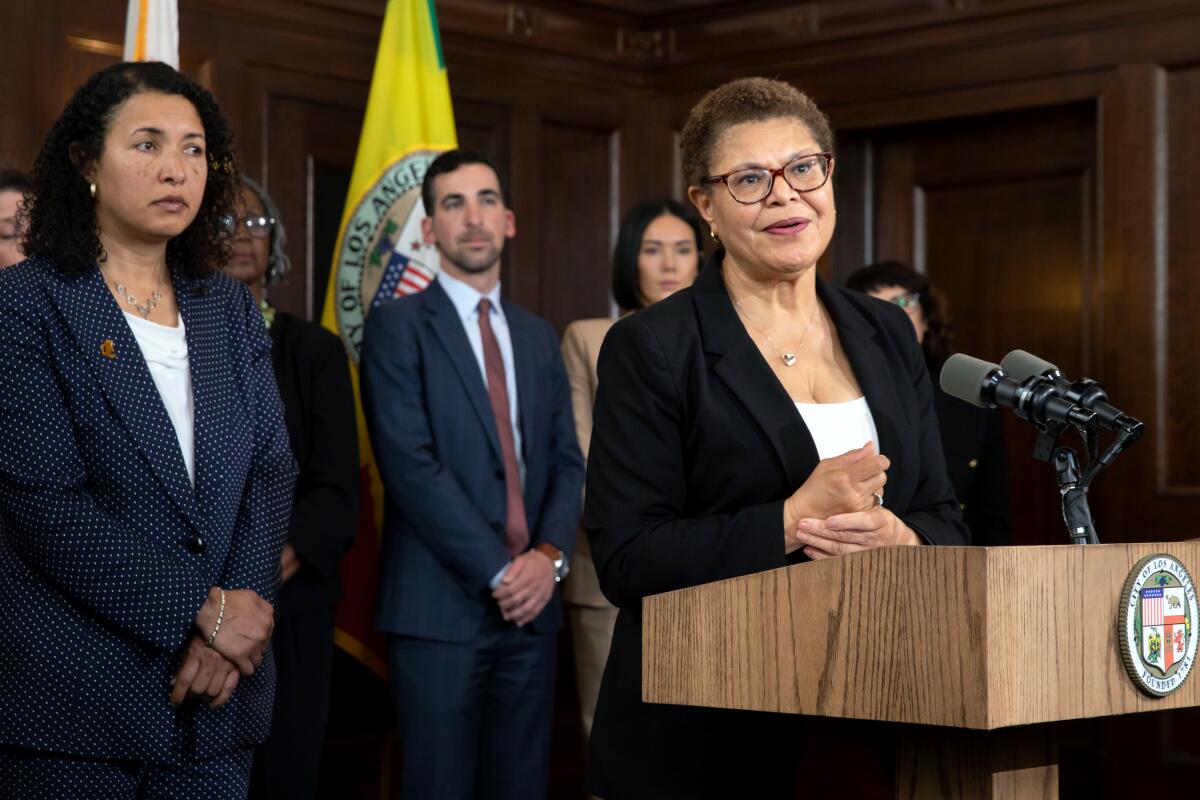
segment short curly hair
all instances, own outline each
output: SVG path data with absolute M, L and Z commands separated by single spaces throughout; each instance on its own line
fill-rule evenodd
M 721 136 L 731 127 L 739 124 L 782 118 L 795 118 L 807 127 L 822 151 L 832 152 L 835 140 L 828 118 L 810 97 L 786 82 L 759 77 L 750 77 L 730 81 L 707 93 L 691 110 L 680 135 L 681 161 L 688 186 L 702 187 L 701 180 L 711 174 L 710 164 L 713 152 Z
M 48 258 L 64 275 L 78 276 L 90 272 L 105 256 L 98 234 L 96 212 L 84 171 L 99 159 L 112 122 L 125 102 L 135 95 L 148 92 L 182 96 L 194 105 L 204 128 L 209 172 L 201 205 L 190 226 L 167 243 L 167 263 L 191 278 L 203 278 L 228 260 L 230 242 L 221 219 L 235 206 L 240 184 L 232 131 L 211 93 L 171 67 L 158 62 L 122 62 L 95 73 L 74 93 L 48 134 L 37 157 L 30 178 L 31 189 L 23 214 L 25 221 L 24 251 L 28 255 Z

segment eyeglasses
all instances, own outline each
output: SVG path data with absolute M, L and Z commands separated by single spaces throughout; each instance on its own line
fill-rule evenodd
M 759 167 L 736 170 L 725 174 L 706 177 L 701 180 L 702 184 L 724 183 L 735 201 L 742 204 L 752 204 L 762 201 L 772 193 L 775 176 L 782 176 L 788 185 L 797 192 L 806 193 L 821 188 L 828 180 L 833 153 L 824 152 L 799 157 L 780 168 L 773 170 Z
M 898 295 L 889 299 L 890 302 L 907 311 L 920 306 L 920 299 L 919 294 L 913 292 Z
M 244 226 L 249 236 L 261 239 L 269 236 L 276 222 L 275 218 L 263 216 L 252 216 L 236 217 L 232 215 L 224 215 L 221 221 L 226 232 L 231 236 L 237 234 L 239 226 Z

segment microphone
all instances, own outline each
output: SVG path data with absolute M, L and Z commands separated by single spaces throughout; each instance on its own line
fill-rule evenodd
M 1072 383 L 1063 374 L 1057 366 L 1023 350 L 1014 350 L 1006 355 L 1001 363 L 1002 369 L 1017 381 L 1023 381 L 1036 376 L 1052 382 L 1058 394 L 1069 401 L 1096 413 L 1100 426 L 1110 431 L 1130 434 L 1135 438 L 1140 437 L 1144 428 L 1143 423 L 1112 406 L 1103 387 L 1092 379 L 1083 379 Z
M 1070 425 L 1088 432 L 1093 432 L 1099 419 L 1097 413 L 1059 395 L 1057 388 L 1052 381 L 1039 375 L 1021 381 L 1015 380 L 999 365 L 962 354 L 953 354 L 945 363 L 940 374 L 940 386 L 947 394 L 982 408 L 993 408 L 1001 406 L 1013 409 L 1017 416 L 1036 425 L 1043 430 L 1054 425 Z

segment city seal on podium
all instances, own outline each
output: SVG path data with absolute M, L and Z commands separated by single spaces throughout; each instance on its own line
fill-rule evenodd
M 336 257 L 335 310 L 339 332 L 355 364 L 361 355 L 363 325 L 370 310 L 391 299 L 424 290 L 440 270 L 437 249 L 423 240 L 420 224 L 426 213 L 420 195 L 425 172 L 439 151 L 423 150 L 409 153 L 388 166 L 363 195 L 348 218 L 340 239 Z
M 1160 553 L 1145 557 L 1135 564 L 1124 583 L 1118 615 L 1118 639 L 1125 668 L 1136 687 L 1148 695 L 1162 697 L 1173 693 L 1187 680 L 1195 660 L 1197 649 L 1197 636 L 1192 630 L 1198 619 L 1196 588 L 1188 571 L 1180 561 L 1170 555 Z

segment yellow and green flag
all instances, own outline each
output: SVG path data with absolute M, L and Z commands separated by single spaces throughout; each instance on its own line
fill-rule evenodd
M 345 594 L 337 610 L 335 642 L 380 675 L 386 675 L 382 636 L 373 627 L 378 575 L 378 540 L 381 527 L 383 491 L 362 415 L 357 367 L 361 351 L 363 324 L 371 309 L 393 298 L 425 289 L 438 270 L 437 251 L 423 242 L 419 225 L 425 214 L 419 191 L 427 166 L 440 152 L 456 147 L 456 132 L 433 0 L 388 0 L 363 126 L 338 237 L 321 322 L 341 337 L 353 362 L 352 378 L 358 409 L 358 436 L 361 464 L 361 504 L 357 537 L 341 568 Z

